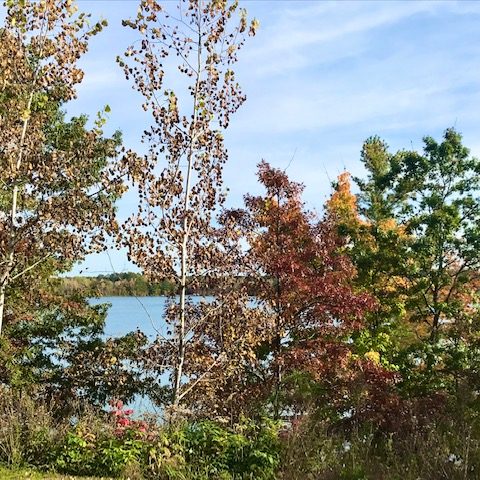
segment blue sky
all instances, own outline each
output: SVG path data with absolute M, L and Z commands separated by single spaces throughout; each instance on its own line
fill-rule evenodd
M 428 134 L 438 138 L 447 127 L 454 126 L 463 133 L 465 142 L 475 155 L 480 155 L 480 2 L 355 1 L 351 2 L 239 0 L 252 16 L 258 17 L 261 26 L 256 37 L 248 40 L 235 71 L 249 99 L 233 118 L 226 139 L 231 157 L 225 171 L 225 180 L 230 189 L 229 205 L 240 205 L 243 193 L 260 191 L 255 178 L 256 165 L 262 158 L 283 169 L 291 162 L 288 172 L 292 178 L 306 183 L 305 199 L 309 207 L 319 211 L 330 191 L 330 180 L 346 169 L 357 175 L 362 172 L 359 156 L 362 143 L 369 135 L 378 134 L 395 150 L 402 148 L 421 148 L 423 136 Z M 137 2 L 133 0 L 79 0 L 80 9 L 108 19 L 110 27 L 91 42 L 91 50 L 82 61 L 86 76 L 77 101 L 68 106 L 68 112 L 93 114 L 105 104 L 112 106 L 108 129 L 121 129 L 127 146 L 139 149 L 141 134 L 150 119 L 140 108 L 141 100 L 124 78 L 114 59 L 137 37 L 120 26 L 121 19 L 136 15 Z M 111 261 L 116 272 L 132 269 L 122 251 L 90 257 L 74 271 L 89 274 L 112 271 Z M 135 208 L 134 194 L 128 194 L 119 204 L 120 217 L 124 217 Z

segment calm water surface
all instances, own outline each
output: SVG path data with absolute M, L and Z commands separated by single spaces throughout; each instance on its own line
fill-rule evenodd
M 145 333 L 152 341 L 156 336 L 158 331 L 165 332 L 165 322 L 163 321 L 164 311 L 167 299 L 166 297 L 103 297 L 90 299 L 90 303 L 94 305 L 106 303 L 110 305 L 106 319 L 105 332 L 106 337 L 118 337 L 138 329 Z M 155 413 L 160 414 L 161 410 L 152 403 L 149 398 L 142 396 L 138 396 L 126 406 L 134 410 L 136 416 L 140 416 L 145 413 Z
M 138 329 L 152 339 L 156 337 L 158 331 L 165 333 L 164 311 L 167 299 L 167 297 L 160 296 L 158 297 L 106 297 L 91 299 L 91 304 L 99 304 L 106 303 L 111 305 L 108 311 L 106 322 L 105 331 L 106 336 L 111 337 L 118 337 Z

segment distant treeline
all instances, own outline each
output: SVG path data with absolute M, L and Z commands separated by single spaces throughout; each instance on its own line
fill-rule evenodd
M 176 288 L 174 283 L 167 280 L 157 283 L 149 282 L 141 273 L 127 272 L 125 273 L 114 273 L 106 275 L 101 275 L 89 277 L 85 276 L 66 277 L 61 279 L 60 286 L 62 293 L 69 295 L 69 294 L 80 293 L 95 296 L 157 296 L 166 295 L 174 293 Z
M 123 273 L 114 273 L 106 275 L 65 277 L 61 278 L 59 285 L 60 293 L 67 295 L 79 293 L 83 295 L 104 297 L 113 296 L 158 296 L 175 294 L 177 287 L 173 281 L 166 280 L 156 283 L 151 282 L 143 275 L 139 273 L 129 272 Z M 201 281 L 196 283 L 198 287 L 187 289 L 187 294 L 210 295 L 214 295 L 217 290 L 214 286 L 205 284 Z

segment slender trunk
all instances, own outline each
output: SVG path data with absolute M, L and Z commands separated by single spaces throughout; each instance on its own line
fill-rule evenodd
M 437 260 L 437 271 L 434 278 L 433 301 L 433 308 L 434 312 L 432 322 L 432 326 L 430 334 L 430 340 L 432 344 L 436 343 L 438 340 L 439 330 L 441 326 L 440 322 L 441 316 L 440 297 L 440 293 L 442 285 L 442 279 L 444 271 L 444 253 L 445 251 L 443 238 L 442 238 L 438 247 Z
M 440 326 L 440 321 L 441 313 L 439 301 L 440 289 L 440 282 L 439 278 L 441 273 L 442 263 L 440 259 L 439 264 L 439 271 L 436 275 L 434 282 L 433 295 L 433 310 L 432 323 L 430 335 L 430 342 L 433 344 L 437 342 L 438 338 L 438 334 Z
M 274 420 L 278 420 L 280 416 L 280 386 L 282 378 L 282 374 L 281 367 L 278 361 L 280 355 L 281 345 L 281 337 L 279 333 L 277 333 L 274 340 L 274 344 L 275 358 L 278 360 L 275 366 L 274 377 L 275 386 L 274 395 L 274 410 L 273 414 Z
M 436 310 L 433 316 L 433 318 L 430 336 L 430 341 L 433 345 L 437 342 L 440 325 L 440 311 Z
M 198 103 L 198 97 L 200 85 L 202 58 L 202 40 L 200 20 L 200 12 L 199 14 L 198 24 L 197 65 L 197 74 L 193 100 L 194 104 L 190 143 L 187 158 L 187 171 L 184 202 L 183 209 L 183 235 L 181 249 L 180 296 L 180 314 L 178 334 L 178 355 L 175 374 L 175 381 L 173 395 L 173 405 L 178 407 L 181 397 L 180 391 L 185 359 L 186 305 L 187 272 L 188 270 L 188 245 L 189 235 L 188 212 L 190 204 L 190 198 L 192 167 L 196 139 L 197 135 Z
M 4 313 L 5 298 L 6 284 L 2 284 L 2 286 L 0 288 L 0 335 L 1 333 L 2 326 Z
M 278 276 L 276 279 L 276 319 L 274 345 L 273 344 L 274 355 L 276 362 L 274 372 L 274 395 L 273 406 L 274 410 L 273 415 L 275 420 L 278 420 L 280 415 L 280 388 L 282 377 L 281 365 L 278 360 L 281 352 L 281 341 L 282 339 L 280 330 L 281 328 L 281 306 L 280 302 L 281 290 L 280 279 Z
M 12 204 L 10 213 L 12 228 L 10 232 L 10 236 L 9 249 L 7 257 L 7 263 L 4 271 L 1 277 L 0 286 L 0 335 L 2 334 L 7 288 L 14 265 L 15 258 L 14 255 L 15 233 L 13 229 L 17 212 L 19 189 L 18 184 L 15 184 L 12 193 Z M 24 147 L 26 136 L 34 94 L 34 90 L 37 82 L 39 71 L 39 66 L 34 72 L 30 92 L 25 111 L 20 139 L 18 156 L 15 165 L 14 173 L 18 173 L 21 167 L 24 155 Z M 43 50 L 47 31 L 43 31 L 47 24 L 47 15 L 44 16 L 40 29 L 41 44 L 39 52 L 39 56 L 43 55 Z M 47 10 L 44 11 L 45 15 Z
M 274 344 L 273 346 L 276 363 L 274 373 L 274 394 L 273 407 L 274 411 L 273 414 L 275 420 L 278 420 L 280 415 L 280 388 L 282 377 L 281 365 L 278 361 L 281 353 L 281 341 L 282 339 L 281 334 L 282 320 L 281 297 L 282 290 L 280 278 L 278 274 L 275 279 L 276 284 L 275 289 L 276 298 L 275 302 L 276 314 L 276 320 Z M 279 218 L 277 214 L 276 223 L 276 231 L 277 255 L 283 250 L 280 241 L 280 231 Z M 277 193 L 277 201 L 278 209 L 280 206 L 280 195 Z
M 7 257 L 7 263 L 2 278 L 0 290 L 0 336 L 2 332 L 4 313 L 4 309 L 6 298 L 6 290 L 14 264 L 15 259 L 14 254 L 15 232 L 13 228 L 17 214 L 17 210 L 19 190 L 18 184 L 15 184 L 12 193 L 12 202 L 10 214 L 11 222 L 12 227 L 10 233 L 9 251 Z M 20 140 L 20 145 L 14 172 L 18 173 L 23 160 L 24 146 L 29 120 L 33 97 L 33 87 L 27 103 L 27 114 L 24 118 L 22 128 Z

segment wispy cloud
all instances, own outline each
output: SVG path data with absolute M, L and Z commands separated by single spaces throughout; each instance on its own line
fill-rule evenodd
M 254 75 L 263 76 L 274 74 L 285 74 L 294 69 L 309 67 L 355 55 L 365 48 L 361 36 L 375 29 L 395 23 L 419 13 L 432 12 L 436 6 L 436 2 L 321 2 L 317 3 L 307 2 L 284 2 L 288 6 L 273 15 L 273 22 L 260 29 L 258 42 L 249 52 L 245 61 L 255 66 Z

